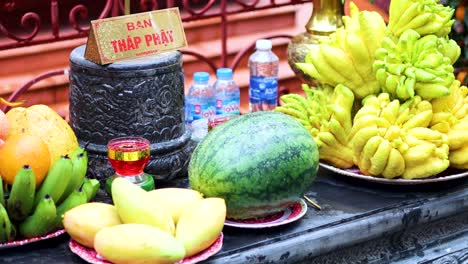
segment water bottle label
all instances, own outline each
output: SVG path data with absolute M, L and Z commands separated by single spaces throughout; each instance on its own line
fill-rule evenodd
M 227 99 L 223 100 L 221 99 L 217 99 L 216 104 L 216 113 L 217 115 L 222 114 L 240 114 L 239 107 L 239 100 L 233 99 Z
M 189 104 L 187 105 L 188 111 L 186 121 L 188 123 L 190 123 L 196 120 L 204 118 L 207 119 L 212 116 L 216 115 L 216 111 L 215 107 L 209 104 Z
M 250 88 L 249 99 L 251 104 L 255 104 L 264 103 L 271 104 L 275 105 L 277 101 L 277 95 L 278 79 L 275 77 L 262 77 L 254 76 L 250 78 Z

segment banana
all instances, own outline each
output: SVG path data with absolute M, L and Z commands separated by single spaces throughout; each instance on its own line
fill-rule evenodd
M 94 198 L 96 194 L 100 187 L 100 184 L 98 180 L 97 179 L 93 179 L 85 178 L 83 181 L 83 183 L 82 188 L 84 193 L 86 193 L 87 198 L 87 202 L 88 202 Z
M 53 230 L 63 228 L 63 222 L 62 224 L 63 215 L 69 210 L 79 205 L 83 204 L 87 202 L 87 195 L 84 191 L 82 187 L 81 188 L 75 189 L 60 205 L 56 207 L 56 215 L 54 221 L 52 225 L 54 227 Z
M 49 170 L 47 175 L 44 181 L 38 191 L 36 195 L 35 202 L 35 206 L 37 206 L 41 200 L 42 201 L 44 196 L 49 195 L 54 202 L 59 201 L 65 190 L 72 176 L 73 167 L 72 162 L 68 155 L 64 155 L 56 161 L 55 161 Z
M 53 198 L 47 194 L 41 198 L 32 215 L 28 216 L 24 221 L 19 224 L 19 233 L 23 236 L 27 238 L 41 236 L 46 234 L 52 230 L 54 221 L 56 216 L 56 208 Z
M 16 236 L 16 229 L 15 227 L 10 220 L 6 209 L 3 205 L 0 204 L 0 243 L 8 242 L 13 240 Z
M 63 194 L 57 203 L 58 205 L 76 189 L 82 184 L 82 182 L 86 175 L 88 166 L 88 155 L 86 150 L 80 147 L 78 147 L 75 151 L 71 153 L 72 169 L 72 174 L 68 184 Z
M 3 180 L 1 176 L 0 177 L 0 205 L 4 206 L 4 207 L 6 206 L 4 193 Z
M 7 204 L 7 210 L 9 215 L 11 219 L 16 221 L 20 221 L 27 217 L 33 208 L 35 195 L 36 185 L 35 177 L 34 173 L 29 165 L 24 165 L 18 172 L 15 177 Z

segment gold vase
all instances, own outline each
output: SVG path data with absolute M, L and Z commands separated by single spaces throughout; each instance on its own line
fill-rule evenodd
M 319 41 L 330 37 L 328 36 L 337 30 L 337 28 L 342 26 L 342 17 L 344 14 L 344 10 L 342 0 L 313 0 L 313 12 L 308 22 L 305 26 L 306 31 L 294 37 L 288 45 L 287 51 L 288 57 L 288 63 L 297 76 L 305 83 L 314 86 L 316 85 L 314 79 L 306 75 L 294 65 L 299 62 L 304 62 L 307 54 L 313 45 L 318 45 Z

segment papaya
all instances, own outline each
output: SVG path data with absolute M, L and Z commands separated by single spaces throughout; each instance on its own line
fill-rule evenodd
M 28 107 L 16 107 L 7 112 L 6 115 L 9 122 L 10 128 L 8 132 L 8 137 L 13 135 L 24 134 L 35 135 L 40 137 L 45 142 L 48 147 L 50 155 L 50 167 L 61 156 L 69 154 L 78 147 L 78 141 L 74 132 L 65 119 L 64 119 L 51 108 L 45 105 L 38 104 Z

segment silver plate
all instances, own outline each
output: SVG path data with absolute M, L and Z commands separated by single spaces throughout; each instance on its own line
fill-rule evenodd
M 323 168 L 327 170 L 338 174 L 360 179 L 362 180 L 379 183 L 385 184 L 398 185 L 414 185 L 431 183 L 442 182 L 463 178 L 468 176 L 468 171 L 465 171 L 450 169 L 438 175 L 427 178 L 415 179 L 403 179 L 399 178 L 395 179 L 389 179 L 371 176 L 367 176 L 360 173 L 358 169 L 354 167 L 350 169 L 340 169 L 330 165 L 322 163 L 318 164 Z

